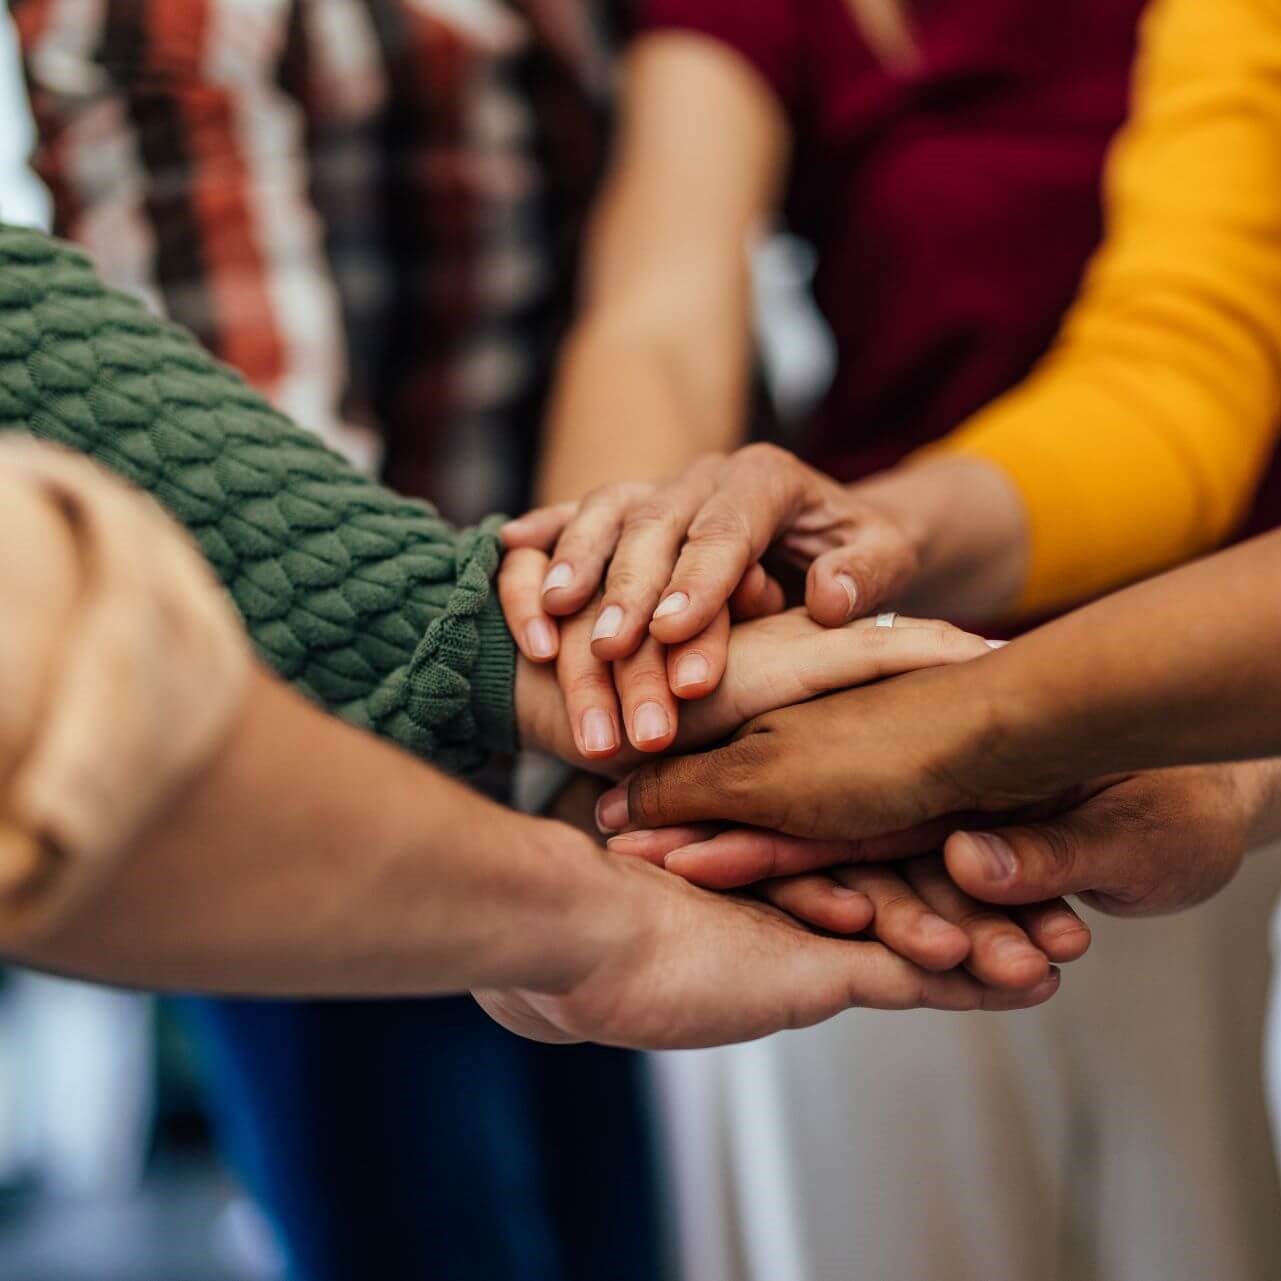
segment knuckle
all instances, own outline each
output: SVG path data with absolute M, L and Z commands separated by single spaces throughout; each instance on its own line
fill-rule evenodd
M 613 599 L 617 594 L 631 598 L 638 590 L 648 586 L 647 581 L 637 568 L 627 562 L 615 560 L 609 570 L 607 581 L 606 598 L 601 604 L 620 603 Z
M 633 822 L 641 826 L 658 826 L 670 812 L 668 800 L 669 789 L 667 779 L 672 766 L 667 761 L 642 769 L 632 776 L 628 789 L 629 814 Z
M 581 699 L 612 692 L 612 686 L 607 673 L 593 668 L 568 670 L 562 673 L 560 682 L 565 694 Z
M 740 449 L 735 456 L 735 460 L 747 466 L 762 469 L 776 469 L 789 465 L 796 460 L 791 452 L 771 442 L 761 441 L 749 444 Z
M 656 493 L 638 501 L 628 510 L 624 522 L 625 528 L 630 531 L 641 531 L 656 530 L 665 532 L 676 528 L 679 522 L 678 514 L 671 505 Z
M 702 509 L 691 525 L 689 531 L 689 539 L 693 550 L 697 550 L 699 544 L 719 544 L 723 543 L 747 545 L 751 544 L 751 530 L 746 516 L 739 508 L 721 504 Z

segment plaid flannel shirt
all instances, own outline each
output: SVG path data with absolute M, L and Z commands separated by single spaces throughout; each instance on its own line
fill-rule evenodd
M 606 0 L 11 0 L 39 139 L 33 164 L 53 195 L 56 231 L 88 249 L 110 283 L 139 292 L 156 310 L 180 322 L 296 419 L 406 492 L 433 498 L 457 519 L 523 503 L 551 355 L 568 316 L 580 228 L 601 168 L 607 131 L 612 38 L 621 23 Z

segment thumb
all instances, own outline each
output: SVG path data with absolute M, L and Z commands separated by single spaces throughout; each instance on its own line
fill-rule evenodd
M 917 572 L 917 556 L 903 533 L 888 522 L 878 519 L 859 526 L 846 543 L 816 558 L 808 571 L 806 587 L 806 605 L 813 619 L 826 627 L 838 626 L 869 613 L 904 590 Z
M 749 734 L 713 751 L 696 755 L 661 759 L 633 773 L 627 782 L 602 796 L 597 807 L 598 825 L 609 834 L 630 827 L 649 829 L 713 820 L 768 827 L 777 826 L 770 822 L 769 781 L 770 768 L 757 741 L 761 736 Z
M 1074 811 L 1052 820 L 990 832 L 955 832 L 943 846 L 948 872 L 959 887 L 978 900 L 1001 905 L 1028 904 L 1102 888 L 1108 883 L 1118 863 L 1128 857 L 1115 832 L 1091 822 L 1088 812 Z

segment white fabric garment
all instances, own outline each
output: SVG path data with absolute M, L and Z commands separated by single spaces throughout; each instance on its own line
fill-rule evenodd
M 19 60 L 16 38 L 7 4 L 0 14 L 0 122 L 4 123 L 0 131 L 0 221 L 48 230 L 52 222 L 49 196 L 28 165 L 34 132 Z
M 853 1012 L 823 1027 L 738 1048 L 658 1057 L 656 1073 L 672 1168 L 684 1281 L 1251 1281 L 1281 1276 L 1281 1201 L 1260 1076 L 1270 908 L 1281 885 L 1281 850 L 1256 853 L 1234 887 L 1199 911 L 1168 919 L 1131 922 L 1091 916 L 1096 938 L 1089 957 L 1067 968 L 1063 990 L 1047 1007 L 1014 1015 Z

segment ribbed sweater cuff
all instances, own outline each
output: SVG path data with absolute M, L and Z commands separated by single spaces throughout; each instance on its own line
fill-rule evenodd
M 517 748 L 514 690 L 516 662 L 516 647 L 506 623 L 496 591 L 491 593 L 477 620 L 479 646 L 476 661 L 471 674 L 471 698 L 478 739 L 488 749 L 512 754 Z

